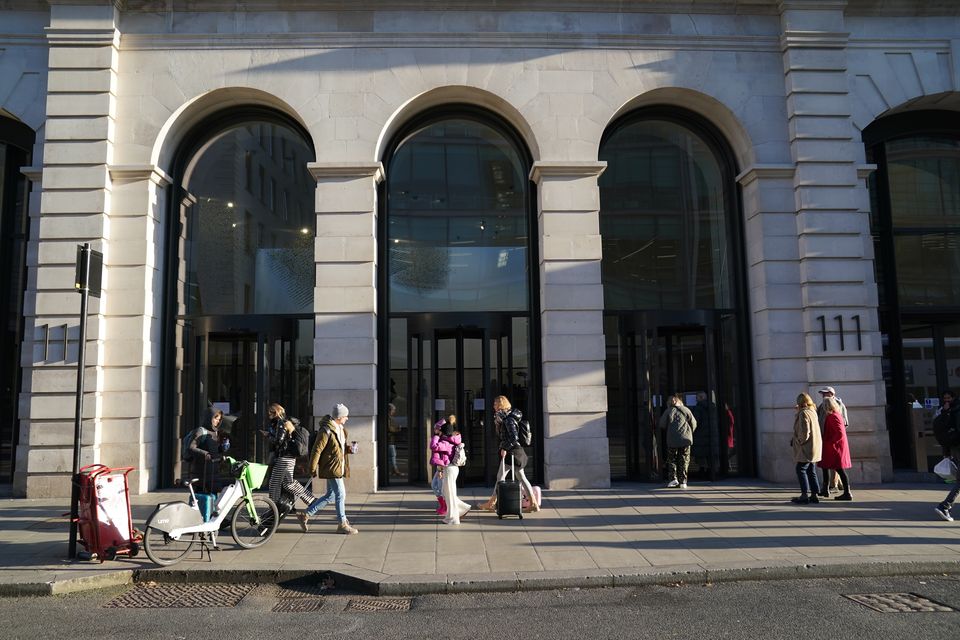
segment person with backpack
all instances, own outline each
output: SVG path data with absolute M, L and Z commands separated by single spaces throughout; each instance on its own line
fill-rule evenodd
M 461 434 L 456 429 L 456 419 L 455 415 L 449 415 L 446 419 L 439 422 L 440 432 L 435 434 L 431 439 L 430 447 L 433 454 L 431 458 L 431 464 L 436 466 L 441 477 L 442 487 L 442 496 L 438 498 L 445 515 L 443 522 L 450 525 L 460 525 L 460 520 L 471 509 L 470 505 L 458 498 L 456 483 L 459 473 L 459 467 L 456 463 L 456 455 L 458 447 L 463 447 Z
M 690 459 L 690 454 L 694 439 L 694 433 L 697 428 L 697 421 L 690 410 L 684 405 L 680 394 L 675 394 L 668 397 L 668 408 L 661 416 L 658 423 L 659 430 L 665 433 L 667 447 L 666 474 L 668 479 L 667 488 L 677 487 L 687 489 L 687 475 Z
M 324 416 L 321 420 L 316 440 L 311 449 L 310 456 L 310 474 L 327 480 L 327 493 L 312 504 L 300 518 L 302 525 L 306 531 L 308 519 L 329 503 L 334 502 L 338 522 L 337 533 L 349 535 L 357 534 L 358 530 L 351 525 L 345 514 L 345 501 L 346 493 L 344 480 L 349 477 L 349 455 L 356 452 L 356 442 L 351 443 L 345 425 L 349 416 L 349 409 L 344 404 L 336 404 L 330 414 Z
M 188 470 L 189 479 L 200 479 L 199 491 L 205 493 L 215 492 L 219 490 L 216 474 L 216 459 L 229 448 L 230 444 L 226 434 L 222 433 L 219 428 L 223 418 L 223 411 L 211 407 L 207 409 L 200 425 L 186 434 L 182 441 L 182 460 L 189 463 Z
M 960 404 L 953 402 L 953 395 L 950 391 L 943 393 L 944 401 L 933 423 L 934 436 L 942 448 L 944 457 L 949 457 L 955 466 L 960 464 Z M 951 510 L 960 492 L 960 478 L 955 478 L 955 484 L 942 502 L 935 507 L 935 511 L 941 519 L 950 522 L 954 521 Z
M 518 478 L 530 502 L 530 510 L 535 512 L 540 511 L 540 504 L 536 497 L 533 487 L 525 475 L 523 469 L 527 462 L 528 458 L 521 443 L 521 423 L 525 422 L 519 409 L 513 408 L 509 400 L 501 394 L 493 400 L 494 420 L 495 427 L 499 442 L 499 450 L 500 458 L 505 460 L 508 454 L 513 458 L 513 475 Z M 497 497 L 495 485 L 494 492 L 487 501 L 477 506 L 480 511 L 494 511 L 496 504 Z M 508 470 L 505 464 L 501 464 L 498 474 L 497 483 L 502 481 L 508 476 Z M 529 432 L 529 426 L 527 422 L 523 427 L 524 431 Z
M 286 416 L 285 409 L 276 402 L 268 407 L 269 428 L 260 432 L 268 437 L 272 437 L 272 448 L 275 455 L 268 486 L 270 498 L 279 505 L 281 501 L 281 493 L 286 492 L 293 496 L 293 503 L 298 497 L 308 505 L 308 509 L 321 502 L 308 489 L 294 479 L 293 473 L 297 458 L 307 454 L 309 437 L 304 429 Z M 308 530 L 302 514 L 298 514 L 303 532 Z

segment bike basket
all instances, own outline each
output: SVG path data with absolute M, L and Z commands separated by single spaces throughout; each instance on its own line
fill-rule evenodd
M 252 489 L 257 489 L 261 487 L 267 475 L 269 469 L 268 465 L 251 462 L 247 464 L 244 472 L 247 481 Z

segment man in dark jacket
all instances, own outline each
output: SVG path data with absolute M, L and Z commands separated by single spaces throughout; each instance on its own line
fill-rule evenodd
M 301 523 L 305 530 L 309 519 L 330 502 L 334 503 L 339 524 L 337 529 L 338 533 L 350 535 L 359 533 L 357 529 L 350 525 L 345 513 L 345 498 L 346 494 L 344 479 L 349 476 L 349 454 L 353 452 L 345 426 L 349 412 L 345 405 L 337 404 L 329 415 L 325 415 L 321 420 L 316 439 L 310 454 L 310 474 L 327 480 L 327 493 L 310 506 L 305 513 L 300 515 Z
M 690 410 L 683 403 L 680 395 L 676 394 L 668 397 L 668 407 L 661 416 L 659 423 L 660 430 L 666 432 L 666 441 L 668 449 L 666 467 L 668 481 L 667 488 L 677 487 L 687 489 L 687 474 L 690 458 L 690 452 L 693 441 L 693 435 L 697 427 L 697 422 Z

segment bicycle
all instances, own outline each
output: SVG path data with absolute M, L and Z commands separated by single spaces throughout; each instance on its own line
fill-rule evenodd
M 269 469 L 266 465 L 224 457 L 223 461 L 229 465 L 230 473 L 235 481 L 221 490 L 217 497 L 215 517 L 205 522 L 193 488 L 194 478 L 186 482 L 191 500 L 159 504 L 146 522 L 143 538 L 146 555 L 156 564 L 166 566 L 175 564 L 183 559 L 198 541 L 209 554 L 210 547 L 218 550 L 217 534 L 231 510 L 230 531 L 235 542 L 241 547 L 247 549 L 258 547 L 268 542 L 275 532 L 279 523 L 277 506 L 268 496 L 252 493 L 262 485 Z

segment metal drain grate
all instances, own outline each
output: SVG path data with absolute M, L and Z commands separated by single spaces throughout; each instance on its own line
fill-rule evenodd
M 206 584 L 168 585 L 164 584 L 141 584 L 103 605 L 104 608 L 195 608 L 218 607 L 235 607 L 255 585 Z
M 303 584 L 291 585 L 276 585 L 274 596 L 281 599 L 310 598 L 315 598 L 321 596 L 330 595 L 331 588 L 321 584 Z
M 321 610 L 325 600 L 318 598 L 294 597 L 281 600 L 272 608 L 272 612 L 311 612 Z
M 390 612 L 409 611 L 411 600 L 408 598 L 396 599 L 398 598 L 356 598 L 350 600 L 344 610 L 349 611 L 376 612 Z
M 878 612 L 947 612 L 957 610 L 914 593 L 879 593 L 877 594 L 852 594 L 843 596 Z

